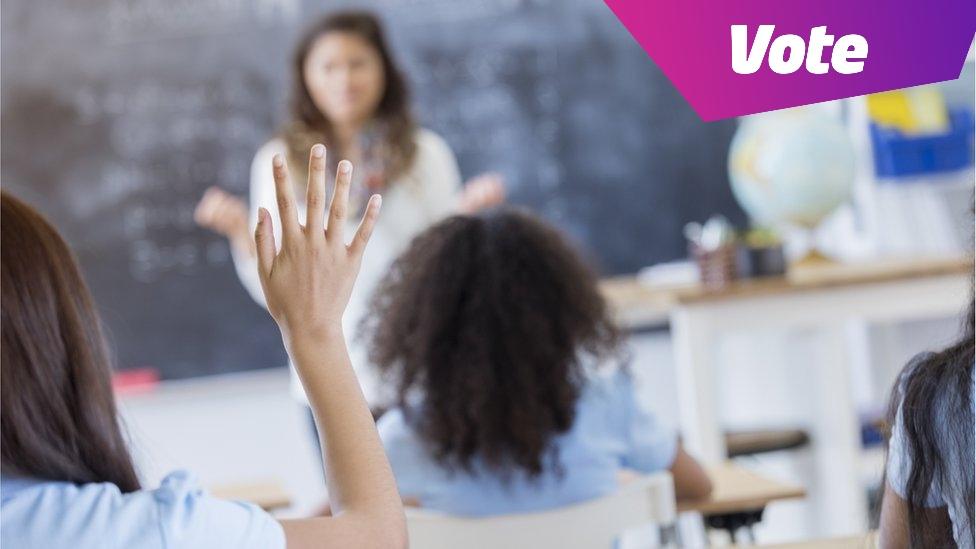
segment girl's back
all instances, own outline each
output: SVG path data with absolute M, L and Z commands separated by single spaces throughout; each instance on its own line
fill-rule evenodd
M 678 448 L 676 434 L 639 406 L 627 368 L 617 368 L 623 354 L 619 336 L 591 271 L 559 232 L 528 214 L 511 208 L 476 215 L 451 217 L 420 235 L 394 265 L 373 303 L 371 357 L 396 387 L 396 408 L 380 420 L 379 428 L 402 495 L 441 511 L 472 515 L 533 511 L 569 504 L 606 494 L 618 486 L 618 474 L 625 468 L 647 473 L 689 462 L 694 495 L 709 491 L 708 481 L 699 467 Z M 679 495 L 688 485 L 684 475 L 675 483 Z
M 592 374 L 577 404 L 575 422 L 568 432 L 556 436 L 551 443 L 559 466 L 548 467 L 534 479 L 522 472 L 514 472 L 507 481 L 501 480 L 490 468 L 475 460 L 471 472 L 453 472 L 443 467 L 434 459 L 408 418 L 410 413 L 397 408 L 384 415 L 377 425 L 392 465 L 402 495 L 416 499 L 423 507 L 463 515 L 490 515 L 539 511 L 592 499 L 613 492 L 619 485 L 620 472 L 625 469 L 644 472 L 666 470 L 673 463 L 677 447 L 677 433 L 662 424 L 636 401 L 631 375 L 624 370 Z

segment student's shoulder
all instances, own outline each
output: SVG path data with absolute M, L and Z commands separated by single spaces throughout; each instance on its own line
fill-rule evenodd
M 377 422 L 377 429 L 382 443 L 401 490 L 406 490 L 412 496 L 418 496 L 424 482 L 433 482 L 441 477 L 442 473 L 432 458 L 421 438 L 401 408 L 395 408 L 386 412 Z
M 71 510 L 77 508 L 89 509 L 94 517 L 98 517 L 104 510 L 117 510 L 127 497 L 133 499 L 144 492 L 134 492 L 135 496 L 123 494 L 114 483 L 95 483 L 77 484 L 59 481 L 13 480 L 4 479 L 2 487 L 4 493 L 3 500 L 3 513 L 5 517 L 16 516 L 21 509 L 31 509 L 34 518 L 43 518 L 49 515 L 70 514 Z
M 621 404 L 629 401 L 632 397 L 635 387 L 635 383 L 632 373 L 623 364 L 610 363 L 588 369 L 586 385 L 583 394 L 584 398 L 588 398 L 602 402 L 609 405 Z
M 409 463 L 411 467 L 429 464 L 430 456 L 412 417 L 407 415 L 401 407 L 395 407 L 385 413 L 377 422 L 377 429 L 381 440 L 386 450 L 391 463 L 396 462 L 403 464 Z
M 149 491 L 158 506 L 162 532 L 173 540 L 186 539 L 199 540 L 199 547 L 284 547 L 284 534 L 278 522 L 260 508 L 249 503 L 219 499 L 212 496 L 203 489 L 195 476 L 187 471 L 176 471 L 165 477 L 157 489 Z
M 25 481 L 11 484 L 5 480 L 2 514 L 2 529 L 3 545 L 20 546 L 69 546 L 80 549 L 99 546 L 98 540 L 114 539 L 126 546 L 157 546 L 161 544 L 160 530 L 157 526 L 158 513 L 151 497 L 141 491 L 124 495 L 115 484 L 107 483 L 90 483 L 78 485 L 67 482 Z
M 577 414 L 584 416 L 589 416 L 591 421 L 596 421 L 613 425 L 618 425 L 626 423 L 634 403 L 635 383 L 632 375 L 627 368 L 614 364 L 607 364 L 599 367 L 587 369 L 586 382 L 582 390 L 577 407 Z
M 418 441 L 414 430 L 410 427 L 403 411 L 400 407 L 396 407 L 389 410 L 382 415 L 377 422 L 377 429 L 383 444 L 389 448 L 402 448 L 406 445 L 413 445 Z
M 17 490 L 15 495 L 6 494 L 3 504 L 3 536 L 5 544 L 11 539 L 44 543 L 40 546 L 71 546 L 77 549 L 102 546 L 98 540 L 112 539 L 127 547 L 167 546 L 174 540 L 182 540 L 185 547 L 284 547 L 283 531 L 275 520 L 253 505 L 215 499 L 205 493 L 193 475 L 180 471 L 167 475 L 158 488 L 124 493 L 112 483 L 90 483 L 78 485 L 66 482 L 37 482 Z

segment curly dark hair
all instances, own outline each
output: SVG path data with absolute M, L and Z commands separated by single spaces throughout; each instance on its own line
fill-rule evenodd
M 604 360 L 617 354 L 620 339 L 591 270 L 559 232 L 525 211 L 506 207 L 474 215 L 449 217 L 418 236 L 393 266 L 372 302 L 372 313 L 365 322 L 366 333 L 371 336 L 370 358 L 383 374 L 395 383 L 398 405 L 438 462 L 450 470 L 473 471 L 476 460 L 487 470 L 506 480 L 518 470 L 535 479 L 548 465 L 560 470 L 557 453 L 551 444 L 554 437 L 569 430 L 574 423 L 575 407 L 585 381 L 585 355 Z M 414 400 L 413 395 L 422 396 L 420 405 Z

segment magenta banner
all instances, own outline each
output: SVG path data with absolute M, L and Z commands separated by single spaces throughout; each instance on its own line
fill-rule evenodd
M 958 78 L 976 30 L 976 0 L 821 0 L 802 2 L 775 0 L 604 0 L 609 7 L 704 120 L 714 120 Z

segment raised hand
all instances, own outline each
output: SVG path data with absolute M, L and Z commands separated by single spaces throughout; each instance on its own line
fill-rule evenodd
M 282 226 L 280 251 L 276 246 L 271 217 L 265 208 L 260 209 L 255 236 L 259 272 L 269 311 L 279 325 L 287 346 L 297 334 L 314 336 L 341 334 L 341 317 L 349 298 L 360 267 L 362 256 L 374 226 L 381 204 L 380 195 L 371 196 L 358 228 L 350 243 L 346 244 L 343 231 L 348 210 L 349 192 L 353 166 L 346 159 L 338 164 L 335 187 L 329 210 L 328 230 L 325 229 L 326 175 L 326 153 L 324 145 L 318 144 L 311 148 L 308 173 L 306 225 L 302 226 L 298 220 L 296 203 L 286 163 L 282 155 L 276 155 L 272 162 L 278 208 Z
M 404 516 L 396 484 L 373 421 L 351 365 L 341 327 L 341 317 L 354 285 L 364 251 L 380 209 L 380 196 L 372 195 L 356 232 L 347 246 L 343 232 L 347 215 L 352 166 L 349 161 L 340 161 L 326 231 L 325 148 L 319 144 L 311 149 L 308 172 L 306 226 L 299 224 L 293 190 L 283 156 L 277 154 L 272 161 L 282 240 L 280 250 L 276 246 L 271 216 L 262 207 L 255 233 L 258 270 L 268 309 L 279 325 L 286 347 L 305 389 L 320 435 L 325 475 L 334 516 L 281 521 L 288 548 L 309 549 L 325 546 L 407 548 L 407 536 Z

